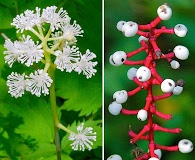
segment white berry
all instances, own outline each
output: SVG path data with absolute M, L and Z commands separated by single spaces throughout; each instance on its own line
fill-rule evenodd
M 108 108 L 109 112 L 113 115 L 117 115 L 120 114 L 121 108 L 122 110 L 122 105 L 115 102 L 114 102 L 110 103 L 110 104 Z
M 128 97 L 128 93 L 124 90 L 120 90 L 122 91 L 117 91 L 113 94 L 113 98 L 117 103 L 121 104 L 127 101 Z
M 116 26 L 119 31 L 123 31 L 122 30 L 123 25 L 127 22 L 123 21 L 119 21 L 117 24 L 117 26 Z
M 145 121 L 147 118 L 148 114 L 146 110 L 142 109 L 140 110 L 139 111 L 137 115 L 137 118 L 141 121 Z
M 147 160 L 160 160 L 158 158 L 154 157 L 151 158 Z
M 156 149 L 155 151 L 154 149 L 154 152 L 158 157 L 160 160 L 162 156 L 162 151 L 160 149 Z
M 127 73 L 127 75 L 128 79 L 133 80 L 134 77 L 136 77 L 137 69 L 138 68 L 130 68 Z
M 151 75 L 151 73 L 150 69 L 144 66 L 142 66 L 137 70 L 136 75 L 137 79 L 142 82 L 144 82 L 150 79 Z
M 130 21 L 128 22 L 127 22 L 122 26 L 122 30 L 123 34 L 127 37 L 131 37 L 135 35 L 136 34 L 138 30 L 138 26 L 137 23 Z
M 178 144 L 179 151 L 182 153 L 188 153 L 192 151 L 193 149 L 193 144 L 190 140 L 184 139 L 182 140 L 180 140 Z
M 160 160 L 162 156 L 162 152 L 161 149 L 155 149 L 154 152 L 158 157 Z M 149 153 L 149 150 L 148 151 Z
M 172 14 L 172 9 L 166 4 L 164 4 L 160 6 L 157 10 L 158 16 L 163 20 L 167 20 L 171 18 Z
M 119 65 L 123 64 L 126 59 L 126 53 L 123 51 L 117 51 L 112 55 L 111 55 L 109 60 L 111 64 L 115 66 L 119 66 Z
M 179 45 L 177 46 L 173 49 L 173 53 L 174 52 L 176 57 L 181 60 L 186 60 L 187 59 L 189 55 L 189 51 L 185 46 Z
M 186 36 L 186 35 L 188 31 L 187 27 L 185 25 L 181 24 L 177 24 L 174 28 L 174 31 L 177 36 L 182 37 Z
M 178 69 L 180 66 L 179 62 L 175 60 L 172 60 L 170 63 L 172 68 L 174 69 Z
M 166 93 L 171 92 L 172 92 L 175 86 L 175 82 L 173 80 L 169 79 L 165 79 L 161 84 L 161 90 Z
M 109 156 L 107 160 L 122 160 L 121 156 L 120 156 L 116 154 L 113 154 L 115 155 L 111 155 L 110 158 Z
M 140 36 L 138 39 L 139 43 L 143 40 L 147 42 L 148 40 L 149 39 L 143 36 Z
M 172 91 L 174 95 L 178 95 L 181 94 L 182 90 L 183 92 L 183 87 L 179 86 L 177 86 L 172 90 L 174 91 Z

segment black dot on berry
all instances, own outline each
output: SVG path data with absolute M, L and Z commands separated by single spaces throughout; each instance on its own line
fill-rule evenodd
M 189 144 L 187 143 L 189 142 L 184 142 L 185 145 Z
M 122 63 L 125 59 L 123 58 L 121 59 Z
M 169 82 L 168 85 L 171 86 L 173 85 Z
M 139 77 L 137 78 L 142 79 L 142 76 L 139 76 L 141 77 Z

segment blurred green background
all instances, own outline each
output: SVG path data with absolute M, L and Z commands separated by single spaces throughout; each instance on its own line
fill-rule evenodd
M 133 156 L 129 154 L 134 147 L 129 143 L 130 137 L 128 136 L 129 124 L 135 132 L 139 132 L 146 123 L 147 122 L 139 122 L 135 116 L 127 116 L 123 115 L 113 116 L 108 111 L 108 104 L 113 101 L 112 96 L 114 92 L 122 89 L 129 91 L 135 88 L 136 86 L 133 82 L 128 80 L 126 74 L 130 66 L 121 66 L 117 67 L 109 65 L 109 56 L 116 51 L 121 50 L 128 52 L 132 51 L 140 47 L 138 40 L 138 35 L 131 38 L 124 37 L 123 34 L 116 29 L 117 22 L 121 20 L 128 21 L 133 21 L 139 24 L 147 24 L 157 17 L 157 8 L 161 5 L 166 2 L 172 9 L 173 14 L 170 20 L 161 22 L 159 26 L 165 25 L 169 28 L 173 28 L 175 25 L 180 23 L 186 25 L 188 32 L 187 36 L 183 38 L 178 37 L 175 35 L 164 35 L 160 36 L 157 42 L 163 52 L 167 53 L 173 50 L 176 45 L 184 45 L 190 50 L 190 57 L 185 61 L 178 60 L 181 66 L 178 70 L 173 70 L 166 60 L 161 60 L 157 62 L 157 72 L 164 78 L 170 78 L 175 81 L 179 79 L 184 79 L 186 83 L 184 90 L 181 95 L 162 100 L 157 103 L 157 109 L 164 113 L 169 113 L 173 115 L 173 119 L 169 121 L 164 120 L 154 116 L 154 121 L 163 127 L 174 128 L 180 127 L 183 131 L 179 134 L 171 134 L 160 132 L 155 132 L 155 141 L 160 144 L 170 146 L 178 144 L 179 140 L 186 138 L 190 140 L 195 144 L 195 100 L 194 96 L 195 90 L 195 76 L 194 72 L 195 66 L 195 43 L 194 39 L 195 33 L 195 1 L 189 0 L 184 1 L 182 0 L 169 0 L 165 1 L 159 0 L 154 0 L 150 1 L 146 0 L 125 0 L 121 1 L 117 0 L 105 0 L 104 4 L 105 10 L 104 17 L 105 47 L 104 45 L 105 54 L 104 83 L 105 111 L 104 128 L 105 136 L 104 134 L 105 144 L 105 159 L 113 154 L 118 154 L 122 156 L 123 160 L 133 159 Z M 143 108 L 145 101 L 146 91 L 142 91 L 134 96 L 130 97 L 123 107 L 129 109 L 139 109 Z M 195 156 L 195 151 L 188 154 L 183 154 L 179 152 L 173 152 L 163 151 L 162 160 L 193 160 Z M 147 142 L 143 141 L 138 141 L 137 145 L 147 153 Z M 162 94 L 159 87 L 155 87 L 155 93 L 158 95 Z M 132 58 L 141 60 L 145 54 L 141 54 Z

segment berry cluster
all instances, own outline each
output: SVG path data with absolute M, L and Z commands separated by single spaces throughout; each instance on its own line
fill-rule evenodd
M 118 51 L 110 56 L 110 63 L 114 66 L 118 66 L 124 64 L 129 66 L 134 65 L 138 65 L 142 66 L 138 68 L 130 68 L 127 73 L 128 80 L 133 80 L 138 86 L 134 89 L 128 92 L 124 90 L 118 91 L 114 93 L 113 97 L 114 101 L 109 106 L 109 112 L 113 115 L 123 114 L 128 115 L 137 115 L 137 118 L 141 121 L 149 120 L 147 123 L 139 133 L 135 133 L 131 128 L 129 132 L 130 139 L 130 143 L 136 145 L 137 140 L 145 140 L 149 142 L 148 147 L 149 151 L 140 155 L 134 156 L 138 160 L 157 160 L 161 159 L 161 150 L 174 151 L 178 150 L 183 153 L 188 153 L 193 150 L 193 146 L 192 142 L 186 139 L 179 141 L 178 145 L 174 146 L 165 146 L 155 143 L 154 134 L 155 131 L 159 131 L 171 133 L 180 133 L 181 129 L 179 128 L 172 129 L 166 128 L 154 123 L 153 118 L 153 114 L 161 118 L 168 120 L 172 119 L 172 115 L 162 113 L 157 110 L 155 102 L 169 97 L 172 95 L 179 95 L 183 90 L 184 82 L 181 78 L 175 82 L 171 79 L 163 79 L 158 73 L 156 69 L 156 60 L 163 59 L 167 60 L 170 64 L 173 69 L 176 69 L 180 67 L 180 63 L 172 58 L 176 57 L 180 60 L 186 60 L 189 55 L 189 50 L 185 46 L 179 45 L 174 48 L 172 52 L 164 54 L 158 46 L 156 41 L 159 36 L 164 33 L 169 34 L 175 34 L 180 37 L 184 37 L 187 33 L 187 28 L 182 24 L 178 24 L 173 28 L 170 29 L 163 26 L 158 30 L 157 25 L 163 20 L 167 20 L 171 18 L 172 12 L 171 8 L 167 4 L 163 4 L 157 9 L 158 17 L 148 24 L 144 25 L 140 25 L 136 23 L 131 21 L 127 22 L 123 21 L 119 21 L 117 24 L 117 29 L 123 33 L 127 37 L 131 37 L 137 34 L 141 36 L 138 39 L 141 46 L 140 48 L 134 51 L 127 53 L 123 51 Z M 142 90 L 146 90 L 147 94 L 145 106 L 139 110 L 130 110 L 122 108 L 122 104 L 126 102 L 129 97 L 134 95 Z M 128 59 L 141 52 L 145 51 L 147 55 L 144 60 L 134 61 Z M 153 85 L 160 85 L 163 94 L 157 96 L 153 94 Z M 113 155 L 108 158 L 108 160 L 123 160 L 119 155 Z

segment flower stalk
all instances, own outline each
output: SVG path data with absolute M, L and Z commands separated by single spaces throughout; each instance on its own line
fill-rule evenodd
M 70 22 L 71 18 L 69 17 L 67 12 L 61 8 L 58 11 L 56 6 L 50 6 L 42 10 L 36 6 L 36 11 L 27 10 L 23 13 L 16 16 L 11 24 L 17 29 L 17 32 L 23 33 L 24 30 L 28 31 L 36 35 L 39 40 L 34 42 L 31 36 L 23 34 L 20 41 L 16 41 L 12 42 L 8 37 L 3 34 L 1 35 L 6 39 L 4 46 L 7 50 L 3 52 L 5 56 L 5 62 L 9 65 L 10 69 L 16 61 L 29 67 L 37 63 L 37 68 L 39 68 L 29 75 L 13 72 L 8 76 L 7 85 L 9 88 L 9 92 L 11 96 L 17 98 L 22 96 L 27 91 L 36 96 L 39 97 L 43 94 L 44 96 L 49 95 L 54 127 L 54 141 L 56 149 L 57 160 L 61 160 L 61 143 L 59 132 L 59 128 L 70 134 L 69 140 L 74 142 L 71 144 L 72 150 L 80 150 L 84 151 L 86 147 L 91 151 L 93 143 L 96 139 L 96 132 L 92 132 L 93 128 L 89 127 L 83 128 L 84 124 L 83 123 L 77 127 L 78 133 L 75 133 L 61 124 L 57 112 L 56 98 L 55 77 L 55 70 L 58 69 L 62 71 L 70 72 L 74 71 L 80 74 L 82 73 L 88 79 L 92 77 L 98 71 L 94 68 L 98 63 L 92 61 L 96 56 L 95 54 L 87 49 L 85 54 L 82 54 L 76 46 L 77 39 L 75 38 L 78 36 L 82 37 L 83 31 L 79 24 L 77 24 L 75 20 L 72 25 Z M 50 26 L 44 36 L 43 30 L 46 31 L 45 24 Z
M 166 128 L 154 123 L 153 117 L 154 113 L 157 116 L 166 120 L 172 120 L 172 115 L 159 112 L 156 108 L 156 102 L 160 100 L 168 98 L 173 95 L 179 95 L 183 90 L 184 82 L 183 80 L 179 80 L 176 82 L 170 79 L 163 79 L 157 71 L 156 68 L 156 60 L 162 59 L 166 59 L 173 69 L 177 69 L 179 66 L 179 62 L 173 60 L 174 56 L 175 57 L 181 60 L 184 60 L 188 58 L 189 52 L 184 46 L 179 47 L 181 51 L 177 51 L 178 45 L 171 53 L 163 54 L 157 43 L 157 38 L 162 34 L 175 34 L 180 37 L 184 37 L 187 33 L 187 28 L 183 25 L 177 25 L 173 28 L 169 29 L 163 26 L 159 29 L 156 28 L 159 23 L 163 20 L 168 20 L 172 14 L 172 10 L 166 3 L 157 9 L 158 17 L 150 23 L 145 25 L 140 25 L 136 23 L 131 21 L 127 22 L 122 21 L 118 22 L 117 27 L 118 30 L 123 32 L 126 37 L 131 37 L 136 34 L 140 35 L 138 40 L 141 46 L 140 48 L 134 51 L 125 53 L 124 51 L 118 51 L 110 56 L 110 63 L 114 66 L 118 66 L 123 64 L 129 66 L 141 65 L 141 68 L 130 68 L 127 74 L 128 78 L 138 85 L 136 88 L 130 91 L 118 91 L 114 93 L 113 97 L 115 101 L 109 105 L 109 110 L 111 114 L 116 115 L 120 114 L 131 115 L 137 115 L 137 118 L 141 121 L 147 120 L 147 123 L 138 134 L 134 132 L 131 126 L 129 133 L 130 139 L 130 143 L 136 145 L 136 142 L 140 140 L 144 140 L 148 141 L 148 152 L 142 155 L 134 157 L 137 160 L 146 160 L 154 158 L 160 159 L 161 155 L 157 154 L 156 151 L 158 149 L 170 151 L 179 151 L 183 153 L 190 153 L 193 149 L 193 145 L 190 141 L 185 139 L 180 141 L 177 146 L 163 146 L 156 143 L 154 133 L 158 131 L 177 134 L 181 132 L 181 128 Z M 145 105 L 142 109 L 138 110 L 134 110 L 126 109 L 122 107 L 122 103 L 125 103 L 129 97 L 134 95 L 143 90 L 147 90 L 147 95 L 145 99 Z M 128 60 L 133 56 L 142 52 L 145 51 L 147 55 L 146 55 L 145 59 L 136 61 Z M 154 85 L 160 86 L 163 93 L 157 96 L 153 94 Z M 111 160 L 114 156 L 110 156 L 107 160 Z M 186 142 L 186 146 L 182 145 Z

